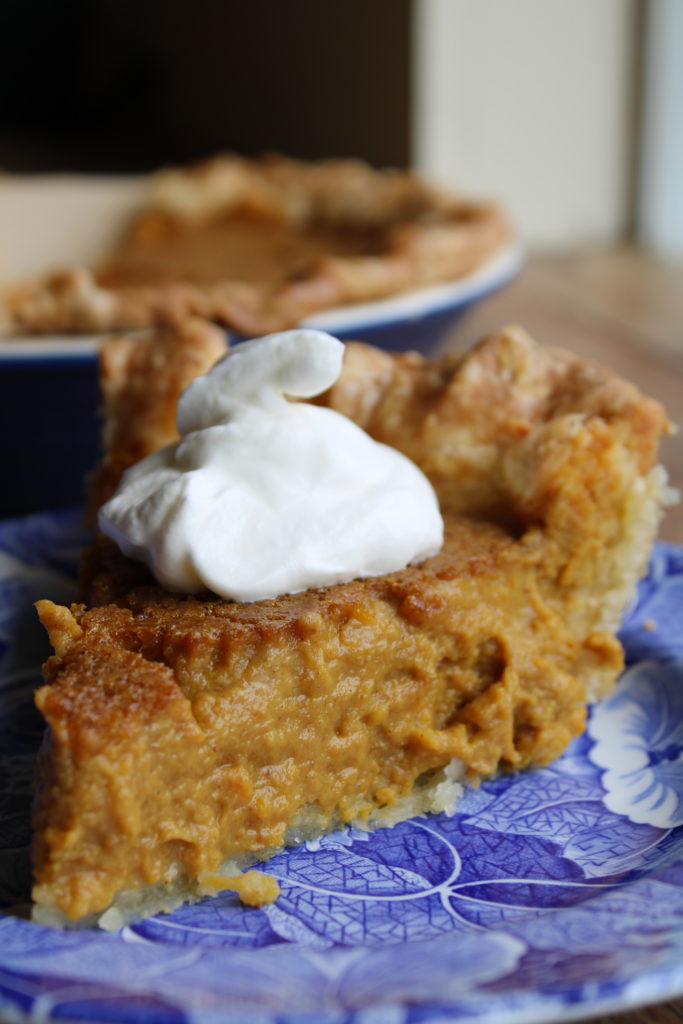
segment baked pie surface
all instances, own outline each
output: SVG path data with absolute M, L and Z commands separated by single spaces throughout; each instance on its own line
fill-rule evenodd
M 308 164 L 274 156 L 253 160 L 224 155 L 191 168 L 160 173 L 152 177 L 147 203 L 112 252 L 95 268 L 66 268 L 44 278 L 8 288 L 4 297 L 4 329 L 9 333 L 36 333 L 137 328 L 187 315 L 201 315 L 251 337 L 293 326 L 305 316 L 338 305 L 386 297 L 424 285 L 460 279 L 492 254 L 511 236 L 505 218 L 496 204 L 470 201 L 432 188 L 407 171 L 376 171 L 359 161 L 341 160 Z
M 69 610 L 42 601 L 40 611 L 55 648 L 36 701 L 48 724 L 35 809 L 34 894 L 41 915 L 79 919 L 119 902 L 126 914 L 140 914 L 145 893 L 154 892 L 150 910 L 198 896 L 224 860 L 245 864 L 273 849 L 350 820 L 378 825 L 449 804 L 456 781 L 549 762 L 583 729 L 586 702 L 610 690 L 623 661 L 614 630 L 645 564 L 665 494 L 665 474 L 655 464 L 658 438 L 668 425 L 660 406 L 608 372 L 563 352 L 541 349 L 517 329 L 488 338 L 470 356 L 431 363 L 416 355 L 393 357 L 361 345 L 348 346 L 343 376 L 323 400 L 412 457 L 436 485 L 446 522 L 446 542 L 436 557 L 397 573 L 245 605 L 205 596 L 168 594 L 109 542 L 99 541 L 84 564 L 84 603 Z M 96 503 L 107 495 L 135 437 L 137 458 L 161 443 L 158 393 L 131 416 L 130 388 L 118 386 L 133 364 L 142 381 L 167 351 L 166 366 L 179 366 L 184 348 L 210 327 L 194 326 L 152 338 L 136 349 L 114 340 L 103 358 L 110 431 L 109 468 L 95 480 Z

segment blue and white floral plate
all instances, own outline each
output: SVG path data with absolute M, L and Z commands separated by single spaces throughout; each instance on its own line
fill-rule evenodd
M 419 1024 L 470 1021 L 523 1024 L 571 1019 L 628 1008 L 683 992 L 683 550 L 660 544 L 622 633 L 629 664 L 616 695 L 593 710 L 588 731 L 556 762 L 544 770 L 499 779 L 467 794 L 455 814 L 420 818 L 371 835 L 351 830 L 274 857 L 267 870 L 279 878 L 283 894 L 272 907 L 245 910 L 230 893 L 127 928 L 116 934 L 53 931 L 17 917 L 28 887 L 27 846 L 32 762 L 41 727 L 29 698 L 45 648 L 29 603 L 39 597 L 69 598 L 81 535 L 76 512 L 46 514 L 0 524 L 0 894 L 0 1019 L 140 1024 Z

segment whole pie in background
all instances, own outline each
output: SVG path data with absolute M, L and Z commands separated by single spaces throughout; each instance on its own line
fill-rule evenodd
M 310 314 L 342 305 L 384 298 L 427 285 L 457 280 L 484 263 L 511 237 L 506 217 L 495 203 L 473 201 L 432 187 L 410 172 L 395 170 L 378 171 L 357 160 L 333 160 L 305 163 L 274 155 L 252 160 L 226 154 L 188 168 L 161 172 L 151 177 L 146 202 L 132 222 L 122 226 L 120 242 L 93 267 L 63 267 L 44 277 L 7 286 L 3 297 L 2 324 L 5 334 L 103 331 L 144 327 L 189 315 L 199 315 L 249 337 L 292 327 Z

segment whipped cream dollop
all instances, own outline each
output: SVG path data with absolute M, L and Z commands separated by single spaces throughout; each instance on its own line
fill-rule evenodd
M 403 454 L 374 440 L 350 420 L 333 410 L 287 399 L 310 398 L 329 388 L 341 373 L 343 345 L 331 336 L 315 330 L 292 330 L 239 345 L 182 393 L 176 414 L 180 440 L 147 457 L 126 472 L 114 497 L 100 509 L 99 527 L 118 544 L 123 553 L 146 563 L 162 586 L 187 593 L 207 589 L 229 599 L 252 601 L 397 570 L 437 552 L 443 540 L 443 523 L 434 491 L 424 474 Z

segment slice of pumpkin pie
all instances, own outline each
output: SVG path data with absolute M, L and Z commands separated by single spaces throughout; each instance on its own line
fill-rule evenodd
M 97 504 L 107 499 L 100 522 L 112 537 L 101 536 L 83 564 L 84 602 L 68 609 L 40 601 L 39 611 L 55 649 L 35 700 L 47 723 L 35 806 L 34 895 L 38 919 L 62 923 L 84 919 L 110 926 L 199 897 L 271 851 L 349 822 L 375 827 L 454 805 L 462 783 L 551 761 L 584 726 L 586 703 L 610 691 L 623 662 L 614 631 L 646 563 L 666 494 L 666 473 L 656 465 L 658 439 L 669 428 L 663 408 L 611 373 L 566 352 L 540 348 L 517 328 L 489 337 L 468 355 L 429 362 L 415 354 L 392 356 L 360 344 L 347 346 L 342 373 L 312 409 L 282 395 L 312 396 L 317 387 L 300 364 L 261 365 L 261 386 L 246 378 L 227 415 L 221 397 L 194 383 L 179 405 L 180 441 L 169 419 L 198 340 L 215 330 L 197 323 L 138 341 L 112 340 L 102 356 L 109 450 L 93 486 Z M 374 439 L 407 456 L 431 481 L 444 520 L 434 554 L 424 548 L 394 569 L 382 568 L 383 551 L 416 517 L 402 469 L 368 468 L 342 430 L 343 500 L 321 525 L 309 512 L 326 508 L 318 490 L 335 487 L 333 467 L 320 457 L 314 413 L 341 412 Z M 228 503 L 236 476 L 249 465 L 259 483 L 269 457 L 290 487 L 238 511 Z M 262 433 L 252 411 L 255 399 L 279 415 L 284 401 L 309 428 L 300 462 L 289 434 Z M 336 548 L 363 546 L 363 515 L 380 516 L 365 566 L 338 567 Z M 244 583 L 247 560 L 267 575 L 267 531 L 277 534 L 272 597 Z M 190 475 L 215 458 L 217 437 L 237 460 L 220 480 Z M 118 472 L 145 455 L 157 475 L 152 482 L 137 463 L 111 499 Z M 286 577 L 300 550 L 315 551 L 303 575 Z M 231 354 L 206 379 L 239 365 Z M 302 498 L 301 463 L 313 470 Z M 326 558 L 332 583 L 316 575 Z M 254 898 L 272 898 L 265 882 Z M 248 455 L 234 453 L 241 436 Z

